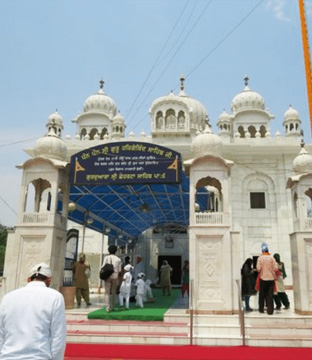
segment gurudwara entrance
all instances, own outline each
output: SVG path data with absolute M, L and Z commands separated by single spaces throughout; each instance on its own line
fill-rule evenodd
M 146 274 L 150 278 L 155 278 L 162 259 L 170 259 L 176 270 L 173 281 L 175 285 L 180 285 L 181 266 L 186 259 L 190 261 L 190 276 L 194 309 L 199 313 L 233 314 L 238 308 L 236 280 L 240 280 L 240 268 L 246 258 L 259 255 L 262 241 L 268 242 L 272 252 L 279 252 L 288 272 L 287 285 L 294 290 L 295 311 L 300 314 L 312 314 L 312 254 L 311 250 L 312 238 L 311 205 L 312 157 L 309 152 L 312 146 L 303 144 L 300 133 L 300 120 L 298 112 L 291 107 L 284 114 L 284 137 L 279 134 L 275 138 L 270 134 L 269 125 L 273 117 L 267 110 L 262 96 L 249 88 L 246 77 L 244 89 L 232 99 L 230 115 L 223 111 L 217 122 L 219 135 L 213 134 L 206 110 L 198 101 L 185 94 L 183 77 L 178 95 L 171 93 L 154 101 L 149 111 L 152 131 L 149 138 L 143 131 L 137 139 L 132 132 L 125 138 L 125 123 L 112 99 L 104 94 L 102 81 L 99 91 L 86 99 L 82 112 L 73 120 L 77 125 L 77 135 L 73 138 L 67 136 L 62 140 L 63 119 L 57 112 L 48 116 L 46 135 L 38 139 L 33 149 L 26 149 L 31 158 L 18 167 L 23 171 L 18 217 L 15 229 L 9 234 L 5 260 L 3 293 L 24 285 L 28 270 L 34 264 L 45 260 L 53 271 L 52 287 L 59 289 L 68 279 L 66 244 L 70 222 L 82 225 L 82 239 L 79 243 L 79 250 L 84 250 L 85 230 L 91 229 L 101 234 L 106 244 L 117 243 L 121 256 L 143 254 Z M 100 264 L 102 255 L 108 250 L 102 247 L 97 256 L 96 269 Z

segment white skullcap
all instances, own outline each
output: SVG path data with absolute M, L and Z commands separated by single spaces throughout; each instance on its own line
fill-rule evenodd
M 124 270 L 126 271 L 130 271 L 133 267 L 129 264 L 128 263 L 125 267 L 124 265 Z
M 40 274 L 49 278 L 53 277 L 52 276 L 52 274 L 51 270 L 48 265 L 42 262 L 43 263 L 40 263 L 31 268 L 30 272 L 29 277 L 31 277 L 34 275 L 38 276 L 36 275 Z
M 140 272 L 140 274 L 139 272 L 137 276 L 139 277 L 137 278 L 141 278 L 145 276 L 145 274 L 143 272 Z

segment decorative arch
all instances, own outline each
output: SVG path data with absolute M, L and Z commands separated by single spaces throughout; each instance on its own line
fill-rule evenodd
M 87 135 L 87 131 L 84 127 L 81 131 L 80 135 L 80 139 L 82 139 Z
M 243 203 L 247 205 L 250 201 L 250 193 L 264 193 L 265 199 L 265 208 L 268 209 L 270 208 L 269 204 L 275 199 L 270 198 L 274 192 L 275 187 L 272 178 L 267 175 L 259 173 L 253 173 L 255 174 L 250 174 L 244 178 L 242 184 L 243 194 L 245 194 L 245 200 Z
M 92 128 L 89 134 L 90 138 L 90 140 L 94 140 L 95 135 L 98 133 L 97 129 L 96 128 Z
M 263 125 L 261 125 L 260 128 L 260 132 L 261 138 L 264 138 L 266 134 L 267 130 L 266 132 L 266 127 Z
M 304 193 L 306 197 L 306 209 L 307 217 L 312 218 L 312 188 L 310 188 Z
M 25 193 L 25 208 L 26 212 L 45 212 L 51 210 L 51 203 L 52 199 L 51 190 L 51 184 L 47 179 L 38 178 L 28 183 Z M 30 193 L 35 197 L 30 198 Z M 32 187 L 33 185 L 33 189 L 31 189 Z
M 100 138 L 103 139 L 106 134 L 108 134 L 108 132 L 107 128 L 103 128 L 101 132 Z
M 248 127 L 248 131 L 250 134 L 251 138 L 255 138 L 256 137 L 256 133 L 257 131 L 255 127 L 256 126 L 251 125 Z
M 178 114 L 178 128 L 180 129 L 184 129 L 185 127 L 185 115 L 184 111 L 180 110 Z
M 241 138 L 245 138 L 245 131 L 243 126 L 241 124 L 238 128 L 238 133 L 239 133 Z
M 222 186 L 219 180 L 215 178 L 209 176 L 201 179 L 197 182 L 196 186 L 195 203 L 196 203 L 197 211 L 204 212 L 218 212 L 222 211 Z
M 166 111 L 165 124 L 166 129 L 175 129 L 176 127 L 176 118 L 175 111 L 173 109 L 169 109 Z
M 164 120 L 162 111 L 158 111 L 156 115 L 156 129 L 160 129 L 159 130 L 163 129 L 164 125 Z

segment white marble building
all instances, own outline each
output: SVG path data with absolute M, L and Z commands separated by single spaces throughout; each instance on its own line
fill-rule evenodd
M 234 96 L 231 105 L 231 113 L 221 112 L 219 119 L 211 119 L 218 127 L 218 134 L 213 134 L 207 111 L 200 102 L 187 95 L 184 89 L 184 79 L 182 76 L 179 94 L 171 93 L 155 100 L 150 106 L 151 135 L 141 133 L 137 138 L 132 132 L 125 136 L 126 121 L 118 112 L 114 100 L 104 93 L 102 81 L 99 91 L 85 100 L 82 111 L 73 121 L 77 126 L 76 135 L 62 138 L 63 118 L 56 112 L 48 117 L 46 135 L 38 139 L 33 149 L 26 149 L 31 158 L 19 167 L 23 172 L 18 222 L 14 231 L 9 235 L 4 272 L 6 292 L 23 284 L 26 270 L 31 263 L 44 260 L 50 264 L 54 273 L 54 287 L 62 285 L 67 229 L 72 226 L 67 223 L 69 186 L 68 182 L 70 157 L 82 150 L 101 144 L 119 141 L 141 141 L 157 144 L 179 152 L 182 156 L 185 171 L 189 179 L 189 221 L 187 229 L 177 229 L 171 233 L 165 223 L 161 229 L 150 227 L 139 236 L 134 247 L 124 243 L 120 250 L 121 255 L 130 254 L 135 263 L 135 254 L 143 254 L 147 278 L 156 278 L 160 259 L 168 257 L 179 267 L 186 258 L 190 260 L 194 308 L 199 312 L 233 313 L 237 308 L 237 297 L 236 280 L 240 278 L 240 268 L 246 258 L 259 256 L 262 241 L 268 243 L 271 253 L 279 253 L 285 264 L 287 274 L 286 285 L 294 288 L 296 312 L 304 314 L 312 314 L 312 272 L 310 268 L 312 261 L 312 214 L 311 210 L 312 186 L 312 146 L 302 144 L 301 121 L 298 111 L 285 105 L 285 112 L 283 116 L 283 133 L 271 134 L 270 128 L 273 115 L 267 110 L 264 98 L 258 93 L 250 89 L 247 76 L 243 90 Z M 107 237 L 89 232 L 84 249 L 97 270 L 100 263 L 100 252 L 107 247 Z M 62 209 L 58 209 L 58 196 L 61 192 L 63 200 Z M 91 285 L 97 286 L 98 280 L 95 274 Z M 35 199 L 34 203 L 29 204 L 32 191 Z

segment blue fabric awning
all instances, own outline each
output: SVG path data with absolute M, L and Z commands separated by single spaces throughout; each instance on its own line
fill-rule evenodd
M 111 230 L 111 235 L 116 236 L 121 235 L 127 238 L 134 238 L 138 236 L 148 228 L 161 224 L 175 224 L 178 226 L 187 227 L 189 223 L 189 180 L 183 171 L 182 176 L 182 182 L 178 184 L 142 184 L 120 185 L 71 185 L 70 192 L 69 201 L 75 204 L 75 210 L 69 212 L 68 218 L 73 221 L 102 233 L 108 228 Z

